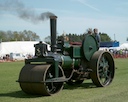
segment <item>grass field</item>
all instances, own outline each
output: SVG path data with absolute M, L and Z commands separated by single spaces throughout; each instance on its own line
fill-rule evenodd
M 64 89 L 57 94 L 56 94 L 52 96 L 35 96 L 26 94 L 20 89 L 19 84 L 15 81 L 18 80 L 20 70 L 24 64 L 24 62 L 16 62 L 0 63 L 0 102 L 128 102 L 128 59 L 115 59 L 115 64 L 117 68 L 116 70 L 115 77 L 111 85 L 108 86 L 103 88 L 98 88 L 93 85 L 91 80 L 85 80 L 83 84 L 82 84 L 77 87 L 72 87 L 65 84 L 64 87 Z

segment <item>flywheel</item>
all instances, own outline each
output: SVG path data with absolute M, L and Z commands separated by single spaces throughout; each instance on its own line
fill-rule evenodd
M 90 61 L 91 58 L 95 51 L 96 52 L 97 51 L 99 47 L 98 48 L 98 44 L 95 38 L 93 37 L 95 36 L 90 35 L 86 35 L 82 43 L 82 49 L 84 56 L 88 62 L 89 61 Z

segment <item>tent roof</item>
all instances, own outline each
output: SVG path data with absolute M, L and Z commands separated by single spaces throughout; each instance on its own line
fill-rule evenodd
M 0 55 L 3 55 L 12 53 L 16 53 L 29 54 L 33 54 L 33 56 L 35 52 L 34 45 L 35 44 L 39 43 L 39 41 L 16 41 L 14 42 L 4 42 L 0 43 Z M 44 41 L 43 43 L 45 43 Z
M 120 45 L 120 49 L 128 49 L 128 43 L 124 43 Z

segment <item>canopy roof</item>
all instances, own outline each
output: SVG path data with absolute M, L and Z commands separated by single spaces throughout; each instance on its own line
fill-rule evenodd
M 0 55 L 3 55 L 13 53 L 19 53 L 26 54 L 30 54 L 34 55 L 35 52 L 34 45 L 35 44 L 39 43 L 39 41 L 16 41 L 14 42 L 1 42 L 0 45 Z M 48 51 L 50 47 L 48 44 Z M 43 43 L 47 44 L 44 42 L 43 42 Z
M 120 45 L 120 49 L 128 49 L 128 43 L 124 43 Z

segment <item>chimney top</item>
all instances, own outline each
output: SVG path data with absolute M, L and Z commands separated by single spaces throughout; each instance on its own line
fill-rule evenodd
M 58 17 L 56 16 L 50 16 L 50 19 L 56 19 Z

